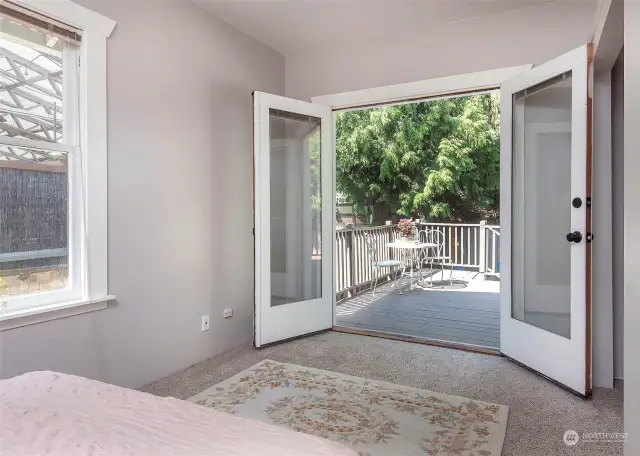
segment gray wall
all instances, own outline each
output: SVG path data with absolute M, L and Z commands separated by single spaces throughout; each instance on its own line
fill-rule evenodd
M 612 146 L 612 210 L 613 232 L 612 242 L 613 262 L 613 313 L 614 355 L 614 377 L 623 379 L 623 359 L 624 321 L 624 73 L 624 49 L 617 60 L 611 72 L 611 98 Z
M 252 340 L 253 276 L 252 197 L 252 90 L 284 93 L 284 57 L 252 39 L 186 0 L 77 0 L 82 4 L 119 22 L 108 44 L 109 170 L 109 291 L 119 299 L 106 310 L 0 333 L 0 377 L 7 377 L 33 370 L 50 369 L 94 378 L 133 388 Z M 211 332 L 200 332 L 200 316 L 211 313 Z M 234 318 L 223 320 L 223 308 L 234 307 Z
M 624 403 L 624 426 L 629 435 L 625 447 L 625 455 L 640 455 L 640 412 L 640 363 L 638 357 L 638 347 L 640 347 L 640 332 L 637 327 L 640 322 L 640 262 L 637 258 L 640 254 L 640 238 L 637 234 L 640 227 L 640 205 L 637 201 L 637 196 L 640 192 L 640 130 L 640 57 L 640 2 L 633 0 L 626 0 L 624 5 L 624 157 L 624 273 L 624 345 L 626 349 L 624 355 L 625 398 Z

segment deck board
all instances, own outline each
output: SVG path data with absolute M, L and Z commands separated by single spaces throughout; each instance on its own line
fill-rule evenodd
M 463 289 L 426 290 L 416 289 L 410 291 L 405 288 L 403 295 L 387 283 L 377 289 L 375 297 L 370 291 L 339 304 L 337 308 L 337 325 L 358 330 L 372 331 L 437 340 L 459 344 L 467 344 L 498 349 L 500 339 L 500 309 L 499 285 L 491 284 L 487 286 L 470 281 Z

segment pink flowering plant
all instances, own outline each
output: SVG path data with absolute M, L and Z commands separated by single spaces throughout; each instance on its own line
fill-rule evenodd
M 402 219 L 398 222 L 397 227 L 397 229 L 400 234 L 404 237 L 410 237 L 413 233 L 413 225 L 410 219 Z

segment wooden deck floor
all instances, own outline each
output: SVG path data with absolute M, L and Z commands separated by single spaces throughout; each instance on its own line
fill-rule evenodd
M 499 294 L 499 282 L 482 281 L 473 279 L 472 273 L 456 272 L 453 286 L 443 281 L 444 289 L 420 289 L 408 290 L 406 280 L 402 283 L 403 295 L 396 289 L 392 289 L 389 283 L 377 288 L 375 296 L 369 291 L 339 304 L 337 308 L 337 326 L 360 330 L 384 332 L 391 334 L 416 337 L 459 344 L 464 344 L 495 349 L 499 348 L 500 303 Z

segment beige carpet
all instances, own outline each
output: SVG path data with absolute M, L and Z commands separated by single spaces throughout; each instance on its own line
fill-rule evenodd
M 266 359 L 323 369 L 355 376 L 507 405 L 509 409 L 507 432 L 502 456 L 623 456 L 623 445 L 618 443 L 581 442 L 572 448 L 562 441 L 566 430 L 574 430 L 581 434 L 585 432 L 623 432 L 623 392 L 621 388 L 615 390 L 596 388 L 592 399 L 584 400 L 562 389 L 529 371 L 503 358 L 443 348 L 333 332 L 317 335 L 257 350 L 247 345 L 220 356 L 214 357 L 145 386 L 142 390 L 158 395 L 186 399 Z
M 508 411 L 508 407 L 384 382 L 374 381 L 323 370 L 266 360 L 192 397 L 189 401 L 221 411 L 333 440 L 353 448 L 361 455 L 372 456 L 400 455 L 407 456 L 500 456 L 504 442 Z

